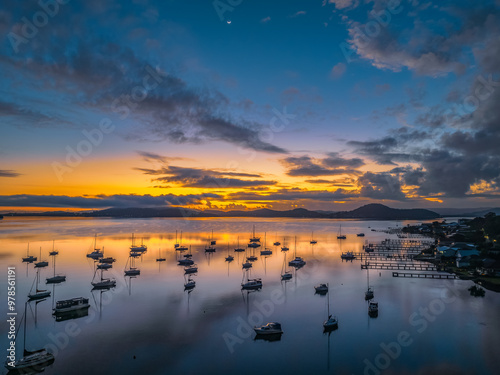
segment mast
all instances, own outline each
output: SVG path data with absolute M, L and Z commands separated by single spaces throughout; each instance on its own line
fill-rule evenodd
M 294 238 L 294 255 L 296 258 L 296 235 Z
M 328 287 L 327 297 L 327 302 L 328 320 L 330 316 L 329 305 L 329 288 Z M 329 285 L 327 282 L 327 284 L 327 288 Z
M 24 324 L 23 341 L 23 355 L 27 354 L 26 353 L 26 329 L 27 311 L 27 303 L 29 302 L 25 302 L 24 320 Z

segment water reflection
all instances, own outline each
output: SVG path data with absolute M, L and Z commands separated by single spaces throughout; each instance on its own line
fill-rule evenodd
M 121 220 L 115 219 L 27 220 L 14 222 L 8 218 L 0 226 L 1 247 L 12 249 L 5 259 L 8 263 L 23 267 L 17 275 L 18 297 L 26 298 L 35 279 L 35 269 L 42 281 L 54 275 L 54 266 L 34 269 L 33 263 L 21 262 L 27 255 L 27 242 L 34 248 L 50 249 L 55 238 L 58 249 L 56 271 L 69 276 L 65 283 L 53 284 L 51 289 L 52 305 L 42 298 L 39 304 L 32 303 L 35 319 L 30 319 L 28 342 L 32 348 L 43 348 L 53 336 L 64 331 L 64 321 L 52 316 L 52 309 L 58 301 L 80 296 L 89 297 L 99 314 L 92 320 L 92 314 L 70 317 L 83 332 L 60 350 L 53 365 L 44 371 L 49 375 L 70 373 L 87 374 L 101 370 L 110 375 L 135 373 L 147 367 L 149 373 L 172 373 L 269 374 L 278 371 L 293 373 L 364 373 L 364 359 L 372 361 L 380 352 L 380 343 L 393 342 L 401 330 L 411 332 L 414 343 L 392 362 L 390 372 L 413 374 L 425 367 L 450 361 L 477 373 L 493 373 L 500 361 L 485 348 L 500 346 L 498 315 L 500 300 L 497 294 L 487 293 L 481 303 L 471 304 L 468 285 L 459 280 L 449 281 L 449 296 L 457 297 L 425 332 L 419 334 L 409 322 L 410 315 L 440 296 L 446 285 L 443 280 L 393 279 L 390 271 L 380 270 L 379 275 L 361 268 L 361 257 L 345 263 L 340 258 L 341 252 L 364 253 L 365 239 L 373 243 L 392 236 L 381 232 L 372 232 L 367 227 L 383 229 L 395 223 L 342 221 L 342 233 L 347 239 L 337 240 L 339 222 L 307 220 L 227 219 L 198 220 L 160 219 Z M 253 336 L 238 336 L 238 326 L 243 320 L 250 328 L 274 321 L 283 323 L 285 334 L 270 345 Z M 372 286 L 382 312 L 375 320 L 368 316 L 368 303 L 362 296 Z M 272 254 L 259 255 L 264 246 L 248 247 L 250 238 L 264 239 L 264 232 L 272 233 Z M 341 328 L 323 333 L 322 325 L 330 315 L 337 316 Z M 109 279 L 119 280 L 115 288 L 94 289 L 89 283 Z M 238 339 L 231 354 L 222 336 L 227 331 Z M 294 364 L 280 362 L 279 369 L 269 361 L 284 355 L 295 356 Z M 325 296 L 314 295 L 314 286 L 328 282 L 330 292 Z M 244 290 L 241 285 L 253 279 L 261 279 L 261 288 Z M 415 354 L 429 347 L 435 348 L 435 355 L 423 359 Z M 109 270 L 97 269 L 106 256 L 115 260 Z M 106 251 L 97 261 L 85 256 L 98 248 Z M 131 251 L 131 232 L 136 246 L 145 246 L 148 250 L 141 253 Z M 296 268 L 288 264 L 298 256 L 307 263 Z M 124 276 L 125 270 L 140 269 L 140 276 Z M 192 259 L 193 265 L 178 265 L 180 259 Z M 175 240 L 175 230 L 182 231 L 182 241 Z M 176 251 L 175 243 L 188 248 Z M 248 272 L 243 266 L 248 263 L 252 266 Z M 252 262 L 246 260 L 252 255 L 257 258 Z M 366 233 L 366 238 L 358 237 L 357 233 Z M 123 332 L 123 327 L 132 327 L 131 331 Z M 82 350 L 87 354 L 83 358 L 78 355 Z M 289 246 L 292 251 L 279 251 Z M 233 262 L 225 260 L 230 254 Z M 205 252 L 211 246 L 214 252 Z

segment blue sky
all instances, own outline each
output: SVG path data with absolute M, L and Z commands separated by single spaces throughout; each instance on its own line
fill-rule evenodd
M 0 202 L 5 208 L 36 206 L 38 196 L 53 195 L 54 207 L 79 208 L 79 199 L 73 206 L 66 197 L 99 196 L 104 206 L 117 204 L 112 198 L 121 194 L 136 197 L 162 196 L 163 204 L 172 204 L 165 197 L 194 197 L 186 203 L 196 208 L 269 207 L 281 209 L 295 207 L 344 209 L 375 201 L 398 207 L 478 207 L 499 205 L 500 157 L 496 141 L 500 140 L 499 97 L 500 1 L 352 0 L 327 0 L 275 2 L 239 0 L 204 1 L 60 2 L 6 1 L 0 9 L 0 66 L 4 74 L 0 83 L 0 118 L 3 136 L 0 142 L 0 180 L 3 186 Z M 96 129 L 104 118 L 113 122 L 113 130 L 74 166 L 67 164 L 68 148 L 74 149 L 85 139 L 81 131 Z M 145 98 L 129 101 L 126 117 L 123 111 L 123 98 L 139 92 L 145 75 L 159 76 L 159 86 L 145 92 Z M 217 182 L 219 177 L 238 179 L 226 187 Z M 26 22 L 39 23 L 31 32 Z M 141 151 L 157 155 L 147 159 Z M 210 179 L 218 183 L 204 185 Z M 206 194 L 218 195 L 209 200 Z

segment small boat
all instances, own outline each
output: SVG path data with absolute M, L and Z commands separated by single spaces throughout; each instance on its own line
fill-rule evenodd
M 27 256 L 22 258 L 22 262 L 32 263 L 33 262 L 37 260 L 37 257 L 29 255 L 29 244 L 28 242 L 27 252 Z
M 252 243 L 260 242 L 260 237 L 256 237 L 255 234 L 255 225 L 253 225 L 253 231 L 252 236 L 249 240 L 251 244 Z
M 265 232 L 264 248 L 264 250 L 261 250 L 260 253 L 262 255 L 272 255 L 272 250 L 266 248 L 266 242 L 267 242 L 266 238 L 266 234 Z
M 124 275 L 127 276 L 136 276 L 140 275 L 140 269 L 131 267 L 130 269 L 124 271 Z
M 341 226 L 340 224 L 339 234 L 338 232 L 337 239 L 346 239 L 346 236 L 342 234 Z
M 364 249 L 366 253 L 374 252 L 373 244 L 369 244 L 368 246 L 363 246 Z
M 38 300 L 49 297 L 51 294 L 51 292 L 46 290 L 42 290 L 38 289 L 38 287 L 40 280 L 39 270 L 38 268 L 36 273 L 35 280 L 35 291 L 34 293 L 30 291 L 28 295 L 28 299 L 31 300 Z
M 272 244 L 275 246 L 280 246 L 281 244 L 277 239 L 277 232 L 276 234 L 276 241 Z
M 326 284 L 322 283 L 322 284 L 317 285 L 313 288 L 315 288 L 315 292 L 319 294 L 326 294 L 328 291 L 328 284 Z
M 162 262 L 166 261 L 166 258 L 161 257 L 161 251 L 159 247 L 158 252 L 158 258 L 155 260 L 158 262 Z
M 91 258 L 95 260 L 96 260 L 103 257 L 103 253 L 100 249 L 96 247 L 96 235 L 95 233 L 94 242 L 94 250 L 90 253 L 86 255 L 87 258 Z
M 285 238 L 284 236 L 283 245 L 281 248 L 281 251 L 289 251 L 289 247 L 286 246 L 286 243 Z
M 111 257 L 107 257 L 105 258 L 99 259 L 99 263 L 103 263 L 110 264 L 114 263 L 117 260 Z
M 251 262 L 256 261 L 258 258 L 254 255 L 250 255 L 252 256 L 247 257 L 247 260 Z
M 55 251 L 54 244 L 54 239 L 53 241 L 53 247 L 52 251 L 49 252 L 49 255 L 52 256 L 58 255 L 59 252 L 56 250 Z
M 140 275 L 140 269 L 136 268 L 135 265 L 135 257 L 134 257 L 131 252 L 131 256 L 128 258 L 127 263 L 125 267 L 124 274 L 126 276 L 135 276 Z M 127 265 L 129 265 L 129 267 L 127 270 Z
M 330 314 L 329 301 L 329 292 L 327 295 L 327 299 L 328 313 L 327 311 L 328 316 L 327 320 L 324 321 L 323 326 L 325 331 L 330 331 L 338 328 L 338 319 L 337 317 Z
M 252 242 L 248 244 L 248 247 L 253 248 L 257 248 L 261 246 L 259 243 L 255 242 Z
M 45 349 L 42 349 L 34 351 L 30 351 L 26 350 L 27 327 L 26 328 L 27 314 L 27 307 L 28 301 L 25 304 L 24 320 L 23 357 L 17 360 L 8 358 L 5 363 L 5 367 L 10 371 L 11 371 L 15 374 L 33 374 L 45 371 L 45 367 L 50 365 L 55 361 L 55 357 Z M 14 339 L 14 343 L 16 341 L 19 330 L 17 330 Z
M 271 322 L 259 327 L 254 327 L 254 330 L 257 335 L 268 335 L 283 334 L 282 328 L 280 323 L 275 322 Z
M 184 285 L 185 290 L 189 290 L 194 288 L 196 286 L 196 282 L 189 277 L 187 281 Z
M 196 273 L 198 272 L 198 268 L 195 263 L 192 265 L 188 266 L 184 268 L 185 274 L 191 274 Z
M 286 270 L 286 251 L 284 254 L 284 260 L 282 268 L 281 280 L 284 281 L 286 281 L 292 279 L 292 273 Z
M 194 264 L 194 261 L 192 259 L 188 258 L 186 258 L 178 260 L 178 265 L 185 266 Z
M 242 265 L 243 270 L 244 269 L 248 269 L 252 267 L 253 266 L 251 262 L 248 261 L 244 263 Z
M 210 245 L 216 245 L 216 240 L 213 239 L 213 229 L 212 231 L 212 235 L 210 241 Z M 181 233 L 182 235 L 182 232 Z
M 182 232 L 181 230 L 180 237 L 180 243 L 175 245 L 178 245 L 176 246 L 176 250 L 180 251 L 184 251 L 188 250 L 188 247 L 182 245 Z
M 313 233 L 315 232 L 312 232 L 311 237 L 310 244 L 317 244 L 317 242 L 314 238 Z
M 289 266 L 296 267 L 294 268 L 299 268 L 303 267 L 306 263 L 301 257 L 296 256 L 296 236 L 295 238 L 295 242 L 294 253 L 295 259 L 294 259 L 289 262 Z
M 141 252 L 137 252 L 131 251 L 129 255 L 131 256 L 129 257 L 136 258 L 141 256 L 144 254 Z
M 261 289 L 262 287 L 262 279 L 258 278 L 249 279 L 248 275 L 250 271 L 247 269 L 243 277 L 243 279 L 241 285 L 242 290 L 254 290 Z M 245 279 L 245 274 L 246 276 L 246 282 Z
M 34 264 L 35 268 L 40 268 L 47 267 L 49 263 L 47 262 L 49 261 L 40 261 Z M 40 260 L 41 258 L 41 246 L 40 248 Z
M 84 310 L 90 307 L 88 298 L 78 297 L 79 298 L 74 298 L 66 300 L 57 301 L 56 306 L 53 310 L 53 314 L 62 314 L 78 310 Z
M 66 281 L 66 276 L 64 275 L 56 275 L 56 256 L 58 253 L 54 255 L 53 256 L 53 277 L 46 278 L 46 283 L 49 284 L 57 284 Z
M 91 284 L 92 285 L 94 289 L 108 289 L 112 288 L 116 286 L 116 280 L 114 279 L 108 278 L 104 278 L 103 275 L 104 269 L 101 269 L 100 281 L 92 281 Z M 96 269 L 96 273 L 94 273 L 94 278 L 95 280 L 95 275 L 98 271 Z
M 241 249 L 239 242 L 239 235 L 238 238 L 237 248 L 234 249 L 235 252 L 243 252 L 246 250 L 242 248 Z
M 247 281 L 246 282 L 241 284 L 241 286 L 243 290 L 258 289 L 262 288 L 262 281 L 260 278 L 256 278 L 254 279 L 247 279 Z
M 363 237 L 366 235 L 363 233 L 359 233 L 358 232 L 357 237 Z
M 135 245 L 135 242 L 134 233 L 132 233 L 132 243 L 130 247 L 130 251 L 133 252 L 142 252 L 140 253 L 147 251 L 147 246 L 143 244 L 143 238 L 141 238 L 141 245 Z
M 106 270 L 112 268 L 112 264 L 108 263 L 102 263 L 97 265 L 97 269 Z
M 228 262 L 232 262 L 234 259 L 234 257 L 233 256 L 229 254 L 229 244 L 228 242 L 227 251 L 227 257 L 224 259 Z
M 342 253 L 341 255 L 341 259 L 347 260 L 351 260 L 356 259 L 356 256 L 354 256 L 353 252 L 349 252 L 349 251 L 345 253 Z
M 370 317 L 377 317 L 378 315 L 378 302 L 369 301 L 368 313 Z
M 211 241 L 210 236 L 207 240 L 207 244 L 205 248 L 205 252 L 208 253 L 212 253 L 216 252 L 216 248 L 215 247 L 211 245 Z

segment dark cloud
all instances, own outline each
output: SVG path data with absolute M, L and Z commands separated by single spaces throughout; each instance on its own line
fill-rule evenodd
M 276 181 L 264 180 L 252 180 L 236 178 L 234 177 L 253 178 L 261 178 L 259 174 L 226 171 L 208 170 L 196 168 L 189 168 L 173 166 L 166 166 L 158 169 L 134 168 L 148 175 L 159 176 L 152 180 L 155 181 L 169 183 L 176 183 L 186 187 L 209 188 L 234 188 L 262 186 L 271 186 L 276 184 Z
M 411 70 L 421 75 L 438 76 L 454 72 L 461 75 L 469 62 L 465 45 L 480 48 L 486 44 L 494 51 L 498 46 L 495 35 L 498 35 L 500 10 L 489 2 L 481 4 L 468 4 L 447 2 L 433 13 L 425 12 L 426 18 L 422 19 L 417 15 L 414 21 L 403 26 L 398 22 L 391 22 L 387 26 L 379 27 L 374 35 L 366 32 L 366 26 L 369 22 L 373 22 L 373 18 L 369 17 L 364 21 L 360 22 L 352 20 L 348 20 L 349 43 L 357 54 L 377 68 L 400 71 L 404 68 Z M 483 65 L 494 67 L 498 59 L 492 53 L 484 56 L 479 51 L 474 53 Z M 373 7 L 377 11 L 387 8 L 387 1 L 376 1 Z M 453 17 L 453 24 L 443 24 L 442 17 Z M 408 7 L 408 3 L 401 3 L 402 8 Z M 399 14 L 393 14 L 391 18 L 397 18 Z M 435 29 L 440 29 L 442 33 L 436 33 Z M 415 15 L 421 14 L 415 11 Z M 408 11 L 404 8 L 403 13 Z
M 192 87 L 174 73 L 166 74 L 167 69 L 173 70 L 164 63 L 161 69 L 157 61 L 149 61 L 146 57 L 135 52 L 125 44 L 119 44 L 97 33 L 97 25 L 107 18 L 106 25 L 111 20 L 130 31 L 131 24 L 145 22 L 138 17 L 131 16 L 137 7 L 137 15 L 144 12 L 143 5 L 135 4 L 126 9 L 131 13 L 121 16 L 125 9 L 117 2 L 104 9 L 93 1 L 84 4 L 85 17 L 81 17 L 81 5 L 71 2 L 60 7 L 62 13 L 51 19 L 50 27 L 40 28 L 39 33 L 29 43 L 20 45 L 17 54 L 10 47 L 0 59 L 3 70 L 11 72 L 12 79 L 31 83 L 28 89 L 47 90 L 57 90 L 65 95 L 65 99 L 76 108 L 90 109 L 103 114 L 117 116 L 122 120 L 126 117 L 135 119 L 135 129 L 122 129 L 125 139 L 149 141 L 167 140 L 179 143 L 195 143 L 215 141 L 222 141 L 263 152 L 286 154 L 286 150 L 261 139 L 260 134 L 265 125 L 229 115 L 231 110 L 239 106 L 214 88 Z M 9 18 L 10 29 L 19 33 L 20 25 L 12 21 L 40 10 L 36 2 L 25 2 L 32 4 L 10 10 L 16 14 Z M 69 124 L 40 111 L 39 115 L 45 115 L 47 125 L 83 127 L 81 118 L 73 118 Z M 36 109 L 33 114 L 25 110 L 0 108 L 18 118 L 17 123 L 21 124 L 34 122 L 25 120 L 38 116 Z M 157 78 L 148 80 L 148 85 L 159 83 L 156 87 L 146 90 L 146 97 L 135 101 L 129 98 L 144 95 L 144 77 L 153 75 Z M 166 35 L 162 50 L 168 51 L 171 35 Z M 27 107 L 31 109 L 30 97 L 24 97 Z M 94 13 L 100 14 L 94 21 Z M 172 26 L 167 24 L 166 29 L 171 30 Z
M 376 173 L 368 172 L 358 178 L 358 184 L 360 187 L 360 196 L 368 198 L 386 200 L 393 200 L 402 201 L 406 200 L 405 194 L 401 190 L 401 182 L 399 178 L 389 173 Z
M 21 175 L 21 174 L 13 170 L 8 170 L 0 169 L 0 177 L 8 177 L 12 178 L 13 177 L 17 177 Z
M 275 192 L 265 193 L 242 192 L 232 193 L 227 196 L 229 199 L 241 201 L 287 201 L 304 200 L 327 201 L 344 200 L 356 197 L 357 193 L 352 193 L 343 189 L 338 189 L 334 191 L 318 190 L 287 189 L 282 189 Z
M 191 204 L 199 204 L 203 199 L 210 198 L 221 198 L 219 194 L 208 194 L 190 195 L 178 195 L 168 194 L 156 196 L 146 195 L 136 195 L 132 194 L 128 195 L 119 194 L 115 195 L 79 196 L 74 197 L 61 195 L 30 195 L 26 194 L 16 195 L 0 195 L 0 207 L 49 207 L 72 208 L 89 208 L 130 207 L 154 207 L 171 206 Z
M 287 169 L 287 175 L 292 176 L 309 176 L 313 177 L 318 176 L 329 176 L 347 174 L 355 175 L 361 173 L 355 169 L 364 165 L 363 159 L 355 158 L 347 159 L 342 157 L 337 153 L 329 153 L 325 158 L 319 159 L 312 158 L 308 156 L 294 157 L 289 157 L 281 160 L 281 162 Z

